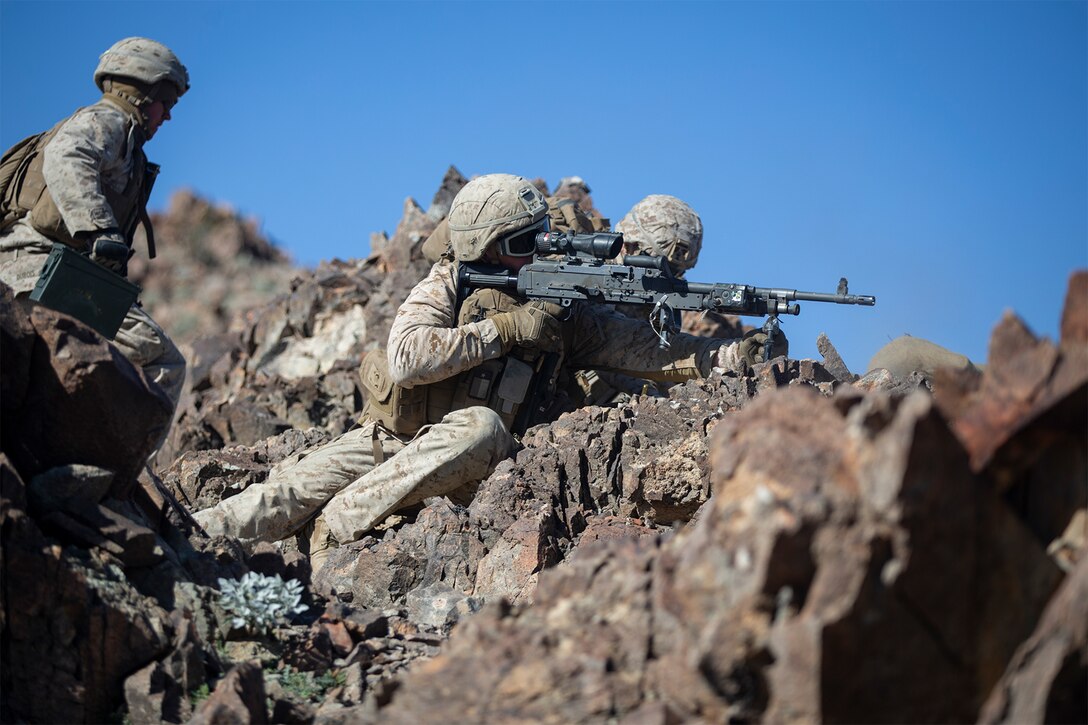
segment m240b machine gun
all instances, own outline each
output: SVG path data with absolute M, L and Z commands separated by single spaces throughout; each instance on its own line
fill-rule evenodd
M 536 259 L 515 273 L 496 266 L 480 264 L 460 264 L 459 281 L 461 290 L 485 287 L 507 289 L 528 299 L 552 302 L 566 307 L 575 301 L 653 305 L 649 321 L 665 348 L 669 345 L 669 339 L 679 328 L 679 311 L 712 311 L 735 315 L 768 317 L 762 329 L 767 334 L 763 359 L 768 359 L 779 329 L 779 315 L 799 315 L 801 301 L 874 306 L 875 296 L 849 294 L 847 279 L 841 277 L 836 293 L 806 292 L 791 289 L 758 287 L 746 284 L 689 282 L 671 275 L 666 258 L 643 255 L 624 256 L 622 264 L 607 263 L 618 255 L 623 243 L 623 234 L 600 233 L 586 234 L 542 232 L 536 236 Z

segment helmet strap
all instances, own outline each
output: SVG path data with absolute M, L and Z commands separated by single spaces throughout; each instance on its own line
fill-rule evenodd
M 147 119 L 144 108 L 154 102 L 152 93 L 137 85 L 107 78 L 103 83 L 104 94 L 103 98 L 111 102 L 122 110 L 138 120 L 143 130 L 147 132 Z

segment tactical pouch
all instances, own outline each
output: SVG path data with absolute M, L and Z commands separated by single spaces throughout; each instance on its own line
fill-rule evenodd
M 367 393 L 367 399 L 363 411 L 363 417 L 379 423 L 387 429 L 398 434 L 413 434 L 426 424 L 427 396 L 427 386 L 418 386 L 414 388 L 405 388 L 394 383 L 389 373 L 386 351 L 382 347 L 369 352 L 364 356 L 360 369 L 361 381 Z
M 43 305 L 77 318 L 110 340 L 114 339 L 128 311 L 135 302 L 140 292 L 139 287 L 63 244 L 55 242 L 29 298 Z

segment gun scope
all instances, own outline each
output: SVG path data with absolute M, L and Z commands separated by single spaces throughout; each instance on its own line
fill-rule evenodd
M 603 260 L 615 258 L 619 253 L 623 244 L 623 235 L 603 232 L 590 234 L 543 232 L 536 235 L 537 254 L 552 254 L 561 253 L 571 255 L 581 255 Z

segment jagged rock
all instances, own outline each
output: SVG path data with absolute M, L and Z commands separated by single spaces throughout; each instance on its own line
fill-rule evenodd
M 357 606 L 381 609 L 404 603 L 408 591 L 440 582 L 463 592 L 471 592 L 474 572 L 486 549 L 474 528 L 470 526 L 467 511 L 442 500 L 422 509 L 415 522 L 406 525 L 380 542 L 368 537 L 334 551 L 314 579 L 314 588 L 325 596 L 343 598 L 347 592 L 351 593 L 349 600 Z
M 461 619 L 479 610 L 483 603 L 480 599 L 466 595 L 454 590 L 442 583 L 435 583 L 410 590 L 406 598 L 406 604 L 409 617 L 414 621 L 448 630 Z
M 1068 577 L 1045 610 L 1035 632 L 1018 648 L 1002 678 L 985 704 L 979 718 L 980 723 L 1061 722 L 1070 723 L 1088 721 L 1088 559 L 1084 559 Z
M 194 717 L 189 721 L 189 725 L 222 725 L 237 723 L 256 725 L 262 725 L 269 722 L 266 706 L 266 696 L 262 670 L 256 663 L 248 662 L 233 667 L 218 684 L 208 698 L 202 703 Z
M 944 408 L 954 422 L 955 431 L 970 452 L 974 470 L 982 470 L 991 460 L 997 450 L 1007 443 L 1012 436 L 1041 414 L 1070 401 L 1071 412 L 1084 409 L 1083 405 L 1078 406 L 1088 384 L 1088 345 L 1071 343 L 1060 348 L 1049 341 L 1036 338 L 1021 320 L 1009 312 L 995 329 L 991 339 L 988 363 L 976 393 L 961 403 L 958 409 Z
M 719 423 L 713 435 L 713 498 L 696 523 L 672 537 L 640 537 L 599 544 L 542 575 L 531 606 L 491 605 L 459 626 L 436 659 L 404 676 L 380 717 L 383 723 L 454 719 L 586 721 L 623 718 L 656 701 L 680 719 L 866 720 L 876 713 L 897 721 L 969 720 L 1015 646 L 1029 631 L 1060 575 L 996 495 L 968 469 L 966 456 L 924 393 L 901 399 L 874 393 L 840 403 L 792 386 L 765 394 Z M 1009 581 L 1020 581 L 1015 598 L 994 594 Z
M 5 311 L 0 320 L 4 325 L 0 356 L 7 380 L 9 374 L 22 378 L 5 390 L 0 405 L 2 447 L 23 476 L 30 478 L 54 467 L 76 464 L 92 465 L 115 472 L 114 495 L 125 496 L 168 425 L 173 406 L 158 386 L 145 380 L 141 372 L 93 330 L 69 316 L 35 305 L 28 310 L 10 297 L 10 288 L 3 287 L 0 302 Z
M 824 360 L 823 367 L 838 381 L 844 383 L 851 383 L 858 379 L 858 376 L 851 373 L 835 347 L 825 333 L 821 332 L 817 339 L 817 348 Z
M 195 338 L 227 332 L 232 320 L 237 314 L 267 302 L 286 290 L 297 270 L 285 254 L 261 235 L 257 220 L 240 218 L 236 211 L 225 205 L 216 205 L 187 189 L 172 194 L 166 212 L 152 214 L 158 253 L 154 261 L 141 254 L 134 256 L 129 265 L 129 278 L 142 287 L 141 301 L 152 316 L 184 350 Z
M 127 678 L 124 685 L 125 699 L 129 717 L 134 722 L 154 722 L 185 723 L 192 714 L 190 693 L 206 681 L 204 661 L 206 655 L 203 645 L 191 621 L 178 611 L 171 616 L 176 634 L 172 650 L 168 656 L 145 667 Z
M 113 472 L 93 466 L 75 464 L 51 469 L 31 478 L 28 488 L 28 497 L 31 511 L 43 513 L 59 510 L 67 510 L 77 512 L 87 506 L 95 506 L 107 495 L 114 478 Z
M 411 591 L 440 581 L 464 595 L 485 599 L 503 595 L 513 601 L 530 600 L 540 572 L 562 560 L 578 543 L 591 523 L 610 517 L 638 520 L 644 527 L 688 521 L 710 497 L 706 442 L 707 432 L 724 413 L 746 404 L 760 387 L 803 386 L 829 392 L 831 378 L 817 363 L 779 360 L 756 367 L 749 376 L 724 375 L 672 387 L 669 398 L 642 396 L 620 408 L 591 407 L 566 413 L 554 423 L 529 430 L 514 460 L 503 462 L 477 490 L 466 512 L 449 504 L 432 504 L 411 523 L 386 533 L 381 542 L 370 536 L 334 551 L 313 584 L 322 595 L 369 607 L 403 606 Z
M 435 194 L 427 211 L 427 216 L 437 223 L 448 214 L 453 200 L 458 192 L 469 182 L 455 166 L 451 165 L 447 170 L 438 189 Z
M 947 371 L 936 377 L 934 395 L 943 413 L 952 421 L 952 428 L 970 454 L 972 468 L 989 476 L 1044 546 L 1062 537 L 1076 511 L 1088 506 L 1088 423 L 1083 411 L 1088 410 L 1088 341 L 1077 338 L 1077 307 L 1088 273 L 1073 275 L 1063 319 L 1071 330 L 1060 346 L 1036 337 L 1016 315 L 1007 314 L 992 333 L 989 361 L 980 380 Z
M 0 668 L 0 693 L 5 711 L 27 720 L 63 722 L 104 721 L 114 711 L 122 696 L 122 683 L 127 676 L 167 653 L 171 642 L 169 616 L 154 601 L 137 592 L 112 557 L 101 550 L 61 546 L 47 538 L 25 511 L 25 488 L 5 457 L 0 463 L 3 468 L 4 500 L 0 517 L 0 549 L 3 553 L 1 579 L 3 583 L 3 664 Z
M 560 540 L 563 534 L 556 512 L 551 504 L 540 503 L 535 510 L 527 510 L 495 539 L 486 554 L 478 563 L 473 591 L 477 596 L 485 599 L 500 596 L 516 602 L 531 597 L 541 571 L 555 565 L 561 559 Z
M 1081 343 L 1088 343 L 1088 270 L 1076 270 L 1071 276 L 1061 319 L 1060 332 L 1060 340 L 1062 345 Z
M 860 391 L 878 391 L 900 395 L 905 395 L 917 390 L 931 391 L 931 383 L 924 373 L 918 372 L 913 373 L 905 379 L 899 378 L 886 369 L 878 368 L 867 373 L 854 381 L 853 385 Z

